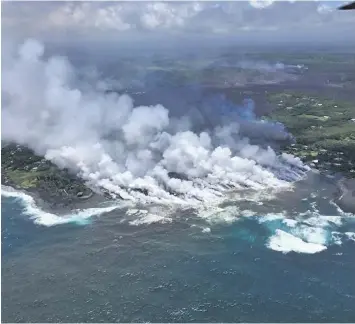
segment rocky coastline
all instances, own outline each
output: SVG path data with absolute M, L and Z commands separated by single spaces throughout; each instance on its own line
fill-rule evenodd
M 75 209 L 79 209 L 91 202 L 102 202 L 110 199 L 109 197 L 96 192 L 91 188 L 81 179 L 67 170 L 62 170 L 49 161 L 37 155 L 31 150 L 23 146 L 14 144 L 7 144 L 2 146 L 1 153 L 2 158 L 1 169 L 1 184 L 27 193 L 37 200 L 41 202 L 41 206 L 47 209 L 59 211 L 63 211 Z

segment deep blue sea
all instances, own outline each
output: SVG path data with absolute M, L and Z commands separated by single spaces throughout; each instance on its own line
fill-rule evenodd
M 270 201 L 261 206 L 257 215 L 241 211 L 241 203 L 219 209 L 212 221 L 200 220 L 191 216 L 186 211 L 168 222 L 155 222 L 152 217 L 139 218 L 141 222 L 127 221 L 127 209 L 117 209 L 90 218 L 85 222 L 72 221 L 51 226 L 41 224 L 41 217 L 29 212 L 27 202 L 16 196 L 2 197 L 2 322 L 355 322 L 355 279 L 354 237 L 355 225 L 350 215 L 328 217 L 322 214 L 334 214 L 336 208 L 326 205 L 327 199 L 321 200 L 321 194 L 308 202 L 312 207 L 302 225 L 296 225 L 282 214 L 276 211 L 275 202 Z M 284 234 L 277 238 L 277 230 Z M 241 217 L 234 217 L 235 213 L 240 213 Z M 220 216 L 224 221 L 216 221 Z

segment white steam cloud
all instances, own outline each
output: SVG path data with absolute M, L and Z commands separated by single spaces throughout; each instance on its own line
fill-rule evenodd
M 2 121 L 2 140 L 9 141 L 28 146 L 62 168 L 68 168 L 87 181 L 90 186 L 106 189 L 114 196 L 141 202 L 189 204 L 198 204 L 222 199 L 231 189 L 250 189 L 261 190 L 275 188 L 288 187 L 292 182 L 301 178 L 308 169 L 298 159 L 286 154 L 278 155 L 269 147 L 264 148 L 250 144 L 248 138 L 240 135 L 239 130 L 242 125 L 252 133 L 275 132 L 275 125 L 255 120 L 239 122 L 236 120 L 217 126 L 213 130 L 195 133 L 191 130 L 177 131 L 186 127 L 186 116 L 180 120 L 185 126 L 180 128 L 176 126 L 179 121 L 169 119 L 169 111 L 163 105 L 134 107 L 133 101 L 129 96 L 112 93 L 106 93 L 88 85 L 81 87 L 74 70 L 66 58 L 62 57 L 43 58 L 44 46 L 35 40 L 27 40 L 15 55 L 3 56 L 2 87 L 3 100 Z

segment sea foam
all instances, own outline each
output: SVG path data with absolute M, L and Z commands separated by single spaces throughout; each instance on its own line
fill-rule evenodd
M 268 240 L 267 247 L 273 250 L 285 253 L 292 252 L 312 254 L 320 252 L 327 249 L 325 245 L 307 242 L 306 242 L 299 238 L 291 234 L 279 229 L 277 229 L 274 235 Z
M 88 223 L 90 218 L 94 216 L 98 216 L 112 211 L 120 207 L 118 204 L 114 205 L 105 207 L 95 208 L 91 208 L 79 210 L 73 210 L 71 213 L 62 215 L 61 216 L 51 213 L 44 211 L 38 207 L 34 199 L 30 195 L 23 193 L 25 192 L 18 191 L 10 187 L 2 186 L 1 190 L 1 194 L 3 197 L 14 198 L 20 202 L 23 207 L 23 214 L 27 215 L 37 224 L 49 227 L 51 226 L 69 223 L 74 223 L 82 225 Z

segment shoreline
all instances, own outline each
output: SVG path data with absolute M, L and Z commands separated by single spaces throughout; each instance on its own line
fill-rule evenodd
M 77 211 L 95 208 L 105 208 L 104 204 L 113 200 L 108 200 L 104 195 L 100 195 L 94 192 L 88 195 L 78 198 L 79 200 L 74 203 L 65 203 L 58 201 L 54 203 L 49 201 L 46 201 L 35 188 L 27 189 L 18 187 L 11 184 L 2 184 L 1 188 L 2 192 L 1 191 L 2 196 L 7 196 L 2 194 L 3 190 L 12 191 L 19 194 L 19 197 L 22 194 L 31 197 L 36 207 L 43 212 L 53 214 L 59 217 L 64 216 Z M 320 175 L 329 179 L 338 190 L 333 197 L 330 197 L 343 213 L 350 213 L 355 215 L 355 179 L 346 177 L 340 174 L 330 179 L 324 171 L 313 169 L 315 171 Z
M 81 200 L 75 202 L 70 204 L 68 203 L 64 203 L 60 201 L 54 202 L 49 201 L 42 197 L 40 193 L 33 188 L 28 189 L 19 187 L 15 185 L 11 184 L 7 184 L 1 183 L 1 195 L 4 196 L 3 191 L 13 192 L 19 195 L 25 195 L 33 199 L 35 206 L 40 210 L 46 213 L 54 214 L 59 217 L 67 215 L 75 211 L 98 207 L 102 204 L 109 201 L 103 196 L 99 195 L 95 193 L 80 198 Z
M 337 184 L 338 187 L 340 192 L 340 196 L 336 199 L 335 203 L 339 206 L 339 208 L 345 212 L 355 214 L 355 179 L 351 179 L 343 177 L 343 178 L 338 181 Z
M 43 201 L 38 199 L 33 193 L 25 192 L 22 190 L 18 190 L 11 187 L 2 185 L 2 191 L 1 193 L 2 197 L 12 198 L 19 202 L 23 210 L 24 211 L 20 213 L 25 215 L 34 222 L 34 224 L 47 227 L 51 227 L 57 225 L 70 224 L 85 225 L 89 223 L 91 218 L 95 216 L 99 216 L 102 214 L 110 212 L 121 207 L 119 204 L 103 205 L 88 206 L 70 210 L 65 213 L 62 209 L 60 213 L 56 211 L 50 210 Z

